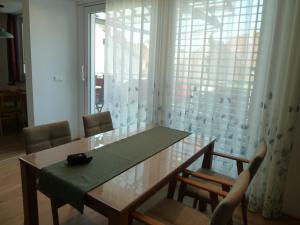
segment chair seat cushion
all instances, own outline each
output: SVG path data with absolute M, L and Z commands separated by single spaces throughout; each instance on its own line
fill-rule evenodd
M 210 202 L 210 195 L 208 191 L 202 190 L 198 188 L 188 185 L 186 190 L 192 197 L 196 197 L 205 201 L 206 202 Z M 197 171 L 197 172 L 220 178 L 229 181 L 234 182 L 235 180 L 234 178 L 221 174 L 211 169 L 202 169 L 202 168 Z M 213 188 L 217 188 L 222 189 L 222 186 L 216 183 L 207 181 L 193 177 L 190 177 L 193 179 L 197 181 L 198 182 L 204 183 L 209 186 Z M 220 202 L 221 198 L 219 198 L 219 200 Z
M 146 215 L 156 219 L 161 222 L 167 225 L 208 225 L 210 220 L 209 219 L 206 215 L 183 204 L 171 199 L 164 199 L 157 204 L 146 213 Z
M 228 176 L 224 174 L 220 173 L 216 171 L 212 168 L 213 169 L 208 169 L 200 168 L 200 169 L 196 171 L 199 173 L 201 173 L 216 177 L 226 180 L 235 182 L 234 181 L 237 179 L 237 176 L 235 177 Z

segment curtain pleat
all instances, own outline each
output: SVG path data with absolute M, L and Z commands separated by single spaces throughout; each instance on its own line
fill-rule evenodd
M 252 96 L 256 74 L 256 62 L 260 37 L 263 6 L 263 0 L 246 0 L 232 1 L 208 0 L 204 1 L 196 0 L 176 0 L 175 17 L 169 24 L 175 23 L 175 28 L 169 32 L 175 37 L 175 43 L 170 42 L 165 50 L 171 51 L 168 57 L 172 59 L 166 66 L 166 81 L 163 87 L 170 87 L 165 89 L 165 98 L 162 104 L 163 112 L 161 123 L 175 128 L 217 137 L 216 148 L 221 151 L 246 157 L 253 155 L 253 148 L 249 149 L 249 121 L 250 109 L 253 102 Z M 221 171 L 225 170 L 232 175 L 236 174 L 236 166 L 231 162 L 217 157 L 214 163 L 216 168 Z
M 249 208 L 253 211 L 258 212 L 262 212 L 264 217 L 271 218 L 276 218 L 281 215 L 284 190 L 284 186 L 288 171 L 289 159 L 293 146 L 294 135 L 295 127 L 299 113 L 300 99 L 300 78 L 299 74 L 300 70 L 299 62 L 300 58 L 300 46 L 299 44 L 300 32 L 298 28 L 300 21 L 300 2 L 296 0 L 285 1 L 276 0 L 265 2 L 264 25 L 264 32 L 261 39 L 260 53 L 258 59 L 257 71 L 260 76 L 257 79 L 254 91 L 254 95 L 255 103 L 252 110 L 251 117 L 251 122 L 257 126 L 252 126 L 250 145 L 257 146 L 260 141 L 264 139 L 268 145 L 268 153 L 261 169 L 256 177 L 255 177 L 249 192 Z
M 105 98 L 104 109 L 111 111 L 113 122 L 116 127 L 129 125 L 133 123 L 144 123 L 153 121 L 153 113 L 154 85 L 155 45 L 156 24 L 152 22 L 156 16 L 156 12 L 152 9 L 155 9 L 157 1 L 147 0 L 121 0 L 113 0 L 107 2 L 106 13 L 107 13 L 106 26 L 106 42 L 105 83 L 104 94 Z

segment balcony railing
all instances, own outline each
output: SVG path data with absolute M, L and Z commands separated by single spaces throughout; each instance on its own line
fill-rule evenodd
M 101 112 L 104 104 L 104 74 L 102 73 L 98 74 L 95 74 L 95 112 Z

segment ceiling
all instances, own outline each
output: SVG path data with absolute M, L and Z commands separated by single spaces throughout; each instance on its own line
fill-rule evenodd
M 21 11 L 22 9 L 22 0 L 0 0 L 0 5 L 4 5 L 4 8 L 0 8 L 0 13 L 16 13 Z

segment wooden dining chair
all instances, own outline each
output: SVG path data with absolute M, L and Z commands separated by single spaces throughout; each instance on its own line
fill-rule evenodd
M 227 225 L 231 222 L 234 211 L 240 203 L 251 181 L 252 177 L 250 170 L 244 170 L 239 176 L 229 193 L 222 191 L 214 193 L 222 196 L 220 197 L 225 197 L 215 209 L 211 218 L 199 211 L 189 207 L 183 204 L 172 199 L 164 199 L 157 204 L 149 210 L 144 214 L 137 211 L 132 213 L 132 218 L 139 222 L 143 224 L 152 225 L 218 225 Z
M 23 130 L 25 138 L 25 144 L 26 154 L 30 154 L 61 145 L 68 143 L 72 141 L 70 129 L 68 121 L 60 122 L 25 128 Z M 51 204 L 53 220 L 53 225 L 59 225 L 59 221 L 58 210 L 61 206 L 65 205 L 65 203 L 57 201 L 53 199 L 49 199 L 51 200 Z
M 85 137 L 89 137 L 98 134 L 103 133 L 108 131 L 113 130 L 113 125 L 110 112 L 108 111 L 106 112 L 101 112 L 91 115 L 89 115 L 83 116 L 83 121 L 84 127 Z
M 21 98 L 22 96 L 17 92 L 1 92 L 0 95 L 0 136 L 3 136 L 4 132 L 3 129 L 3 121 L 9 120 L 13 120 L 17 121 L 18 125 L 19 126 L 24 124 L 23 119 L 22 110 L 20 105 L 22 100 Z
M 188 196 L 194 198 L 194 208 L 198 205 L 199 210 L 202 211 L 206 208 L 206 204 L 210 204 L 213 212 L 220 200 L 221 199 L 212 194 L 210 190 L 217 188 L 221 188 L 225 191 L 229 191 L 235 181 L 235 179 L 222 174 L 216 172 L 212 169 L 208 169 L 212 166 L 212 156 L 214 155 L 228 158 L 236 161 L 238 174 L 240 174 L 243 170 L 243 163 L 247 163 L 249 164 L 248 168 L 252 171 L 252 176 L 254 176 L 258 168 L 263 160 L 265 156 L 267 151 L 267 147 L 264 141 L 258 148 L 256 152 L 251 161 L 232 156 L 219 153 L 211 151 L 206 153 L 207 154 L 204 158 L 203 165 L 201 169 L 195 172 L 187 170 L 183 172 L 183 179 L 190 177 L 192 178 L 187 182 L 182 182 L 180 185 L 178 197 L 178 201 L 182 202 L 185 196 Z M 247 201 L 245 195 L 242 200 L 242 209 L 243 221 L 244 225 L 248 225 L 247 212 Z M 193 185 L 191 185 L 193 182 L 200 183 L 208 188 L 205 190 L 197 188 Z

